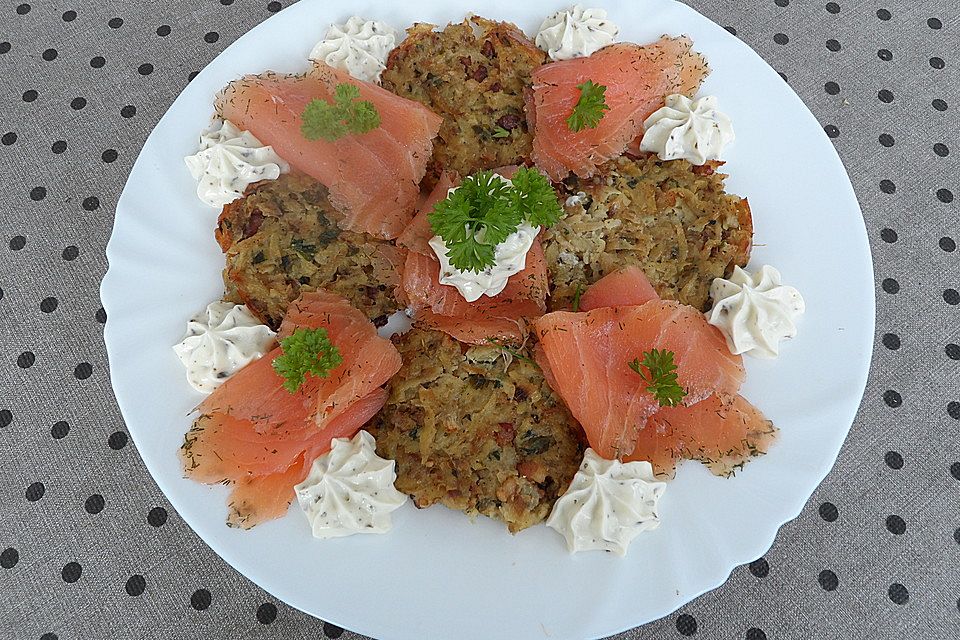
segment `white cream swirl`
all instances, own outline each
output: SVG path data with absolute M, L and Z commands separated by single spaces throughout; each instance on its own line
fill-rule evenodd
M 655 480 L 650 462 L 645 461 L 623 462 L 603 459 L 591 449 L 587 449 L 582 463 L 569 488 L 557 501 L 546 523 L 564 536 L 570 551 L 601 550 L 614 552 L 624 556 L 630 543 L 640 532 L 656 529 L 659 525 L 657 504 L 667 485 Z
M 309 59 L 323 62 L 335 68 L 343 70 L 358 79 L 368 82 L 379 83 L 381 73 L 386 67 L 387 56 L 397 43 L 397 31 L 388 25 L 378 21 L 367 21 L 360 17 L 354 15 L 344 24 L 334 24 L 329 27 L 324 39 L 315 46 L 309 55 Z
M 575 5 L 572 9 L 559 11 L 547 17 L 543 22 L 535 38 L 535 44 L 541 49 L 547 52 L 551 59 L 557 61 L 589 56 L 598 50 L 613 43 L 619 31 L 618 26 L 607 19 L 607 11 L 597 8 L 584 9 L 581 5 Z
M 796 288 L 782 285 L 780 273 L 773 267 L 765 264 L 753 276 L 736 266 L 729 280 L 718 278 L 711 283 L 710 294 L 713 300 L 713 307 L 707 314 L 709 323 L 719 328 L 725 336 L 730 351 L 735 354 L 746 354 L 761 358 L 774 358 L 779 354 L 779 342 L 797 335 L 795 320 L 805 312 L 805 302 Z
M 198 180 L 197 195 L 204 202 L 212 207 L 219 208 L 241 197 L 248 186 L 261 180 L 272 180 L 289 171 L 289 165 L 277 155 L 271 146 L 265 146 L 248 131 L 242 131 L 230 121 L 215 119 L 208 128 L 201 133 L 198 153 L 184 158 L 193 179 Z
M 362 429 L 351 439 L 333 438 L 331 451 L 315 460 L 306 479 L 295 487 L 297 499 L 310 524 L 313 535 L 317 538 L 343 537 L 357 533 L 385 533 L 392 528 L 391 513 L 405 502 L 406 496 L 395 488 L 395 461 L 381 458 L 376 454 L 374 437 Z
M 186 337 L 173 348 L 185 368 L 188 381 L 197 391 L 211 393 L 230 376 L 249 363 L 263 356 L 273 347 L 276 334 L 268 327 L 260 323 L 244 305 L 219 301 L 212 303 L 188 322 Z
M 696 165 L 702 165 L 711 160 L 719 159 L 725 146 L 734 141 L 735 137 L 730 119 L 724 114 L 717 110 L 717 97 L 707 96 L 693 100 L 682 94 L 673 94 L 666 97 L 665 106 L 651 114 L 644 122 L 645 131 L 640 146 L 643 151 L 654 152 L 663 160 L 685 159 Z

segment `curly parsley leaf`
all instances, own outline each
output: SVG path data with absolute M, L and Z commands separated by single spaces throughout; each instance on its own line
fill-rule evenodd
M 522 219 L 527 221 L 531 226 L 548 227 L 558 222 L 563 212 L 559 203 L 556 193 L 548 179 L 536 169 L 525 167 L 519 167 L 512 178 L 513 187 L 511 194 L 514 205 L 520 212 Z
M 585 128 L 596 128 L 605 113 L 609 108 L 605 101 L 606 86 L 593 83 L 593 81 L 589 80 L 584 83 L 576 86 L 582 92 L 573 111 L 566 121 L 571 131 L 579 132 Z
M 660 406 L 676 407 L 688 393 L 679 385 L 676 372 L 677 368 L 674 362 L 674 352 L 667 350 L 660 350 L 654 349 L 649 352 L 643 352 L 643 360 L 636 358 L 629 363 L 629 367 L 644 379 L 648 384 L 646 390 L 653 394 Z
M 342 363 L 343 359 L 337 347 L 331 343 L 326 329 L 322 328 L 313 329 L 299 328 L 280 342 L 282 353 L 274 359 L 272 365 L 277 374 L 284 378 L 284 388 L 291 393 L 295 393 L 305 381 L 306 374 L 322 378 L 328 377 L 331 371 Z
M 317 98 L 309 102 L 302 113 L 301 133 L 308 140 L 322 139 L 332 142 L 348 134 L 363 134 L 380 126 L 380 116 L 373 102 L 360 100 L 360 88 L 348 83 L 341 83 L 335 88 L 333 104 Z
M 493 138 L 498 139 L 510 137 L 511 133 L 510 131 L 506 129 L 501 126 L 497 126 L 493 131 L 492 136 Z

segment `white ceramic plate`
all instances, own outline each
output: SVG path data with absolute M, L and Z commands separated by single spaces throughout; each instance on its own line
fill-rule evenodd
M 786 345 L 777 362 L 750 360 L 744 394 L 781 427 L 781 437 L 768 456 L 752 462 L 733 480 L 712 477 L 699 463 L 684 463 L 661 503 L 662 527 L 635 540 L 626 559 L 598 553 L 567 555 L 561 536 L 541 525 L 511 537 L 498 521 L 470 519 L 439 506 L 418 512 L 410 503 L 394 514 L 394 529 L 389 535 L 315 541 L 295 504 L 287 517 L 244 532 L 224 526 L 226 488 L 205 486 L 183 479 L 176 453 L 200 396 L 191 390 L 170 347 L 181 339 L 187 318 L 221 295 L 222 256 L 213 236 L 217 212 L 199 203 L 182 157 L 194 151 L 199 130 L 207 124 L 215 92 L 238 75 L 270 69 L 289 73 L 305 69 L 307 54 L 329 24 L 357 14 L 404 27 L 418 20 L 444 24 L 474 9 L 489 18 L 512 20 L 532 34 L 544 16 L 562 7 L 560 0 L 486 0 L 482 2 L 305 0 L 274 16 L 235 42 L 192 82 L 157 125 L 135 165 L 119 203 L 101 295 L 109 318 L 105 333 L 113 385 L 128 428 L 150 472 L 179 513 L 209 545 L 238 570 L 283 601 L 326 620 L 377 638 L 579 638 L 604 636 L 662 617 L 700 594 L 723 583 L 735 566 L 754 560 L 769 548 L 780 525 L 796 516 L 833 463 L 861 399 L 869 366 L 874 325 L 873 277 L 869 249 L 860 210 L 840 160 L 815 119 L 784 81 L 742 42 L 686 6 L 667 0 L 613 0 L 599 2 L 621 26 L 620 40 L 647 43 L 664 33 L 689 34 L 714 69 L 702 92 L 719 96 L 722 109 L 732 117 L 738 138 L 728 152 L 729 191 L 749 197 L 755 220 L 753 266 L 772 263 L 807 299 L 799 337 Z

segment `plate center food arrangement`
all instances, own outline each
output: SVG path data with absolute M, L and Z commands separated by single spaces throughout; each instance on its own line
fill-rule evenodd
M 180 367 L 178 387 L 195 408 L 164 457 L 176 461 L 180 487 L 205 514 L 195 527 L 237 565 L 241 548 L 258 549 L 254 564 L 290 565 L 284 551 L 326 565 L 346 548 L 359 567 L 462 558 L 461 578 L 490 586 L 493 574 L 478 565 L 494 555 L 505 583 L 551 563 L 569 586 L 587 574 L 607 580 L 580 607 L 595 613 L 630 594 L 603 594 L 632 573 L 649 581 L 655 564 L 695 546 L 715 577 L 731 559 L 746 561 L 729 531 L 751 526 L 749 517 L 731 525 L 723 519 L 754 503 L 768 506 L 796 493 L 778 489 L 798 460 L 792 444 L 811 433 L 782 406 L 795 390 L 776 382 L 809 369 L 802 336 L 811 328 L 820 343 L 835 319 L 816 301 L 824 298 L 794 256 L 812 234 L 767 232 L 754 248 L 759 229 L 785 225 L 775 187 L 735 190 L 743 113 L 749 142 L 767 107 L 747 108 L 711 80 L 712 61 L 681 23 L 645 38 L 627 38 L 619 24 L 633 14 L 619 8 L 549 7 L 527 31 L 494 11 L 450 17 L 450 22 L 392 22 L 372 11 L 320 27 L 317 44 L 276 66 L 230 69 L 208 99 L 206 112 L 178 123 L 196 132 L 177 163 L 162 167 L 197 203 L 189 232 L 216 242 L 216 256 L 204 249 L 203 268 L 223 272 L 219 292 L 207 285 L 180 320 L 188 335 L 170 335 L 164 372 Z M 630 591 L 649 600 L 646 616 L 661 615 L 707 587 L 681 573 Z M 581 625 L 571 636 L 609 632 L 644 620 L 611 614 L 616 621 Z M 265 586 L 299 607 L 316 610 L 274 571 Z M 712 520 L 695 514 L 712 494 L 726 514 Z M 547 609 L 518 617 L 543 623 L 565 617 Z M 816 460 L 806 474 L 817 482 L 831 461 Z M 422 557 L 431 540 L 447 548 L 432 560 Z M 837 447 L 850 420 L 821 442 Z M 864 382 L 855 375 L 845 383 L 859 395 Z M 782 519 L 764 527 L 768 539 Z M 756 366 L 764 384 L 750 380 Z

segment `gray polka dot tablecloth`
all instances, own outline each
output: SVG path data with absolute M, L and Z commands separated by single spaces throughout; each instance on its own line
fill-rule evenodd
M 0 416 L 0 639 L 182 638 L 345 639 L 359 636 L 292 609 L 262 591 L 218 558 L 180 519 L 148 474 L 127 434 L 111 390 L 101 329 L 108 320 L 97 296 L 117 198 L 146 135 L 194 74 L 241 34 L 291 3 L 261 0 L 172 0 L 158 4 L 94 0 L 1 0 L 0 5 Z M 735 570 L 727 584 L 661 620 L 616 637 L 627 639 L 953 639 L 960 638 L 960 292 L 960 64 L 960 5 L 954 0 L 760 0 L 689 0 L 690 4 L 754 47 L 804 99 L 837 147 L 862 205 L 875 263 L 878 318 L 872 371 L 860 412 L 835 467 L 796 520 L 784 526 L 767 555 Z

